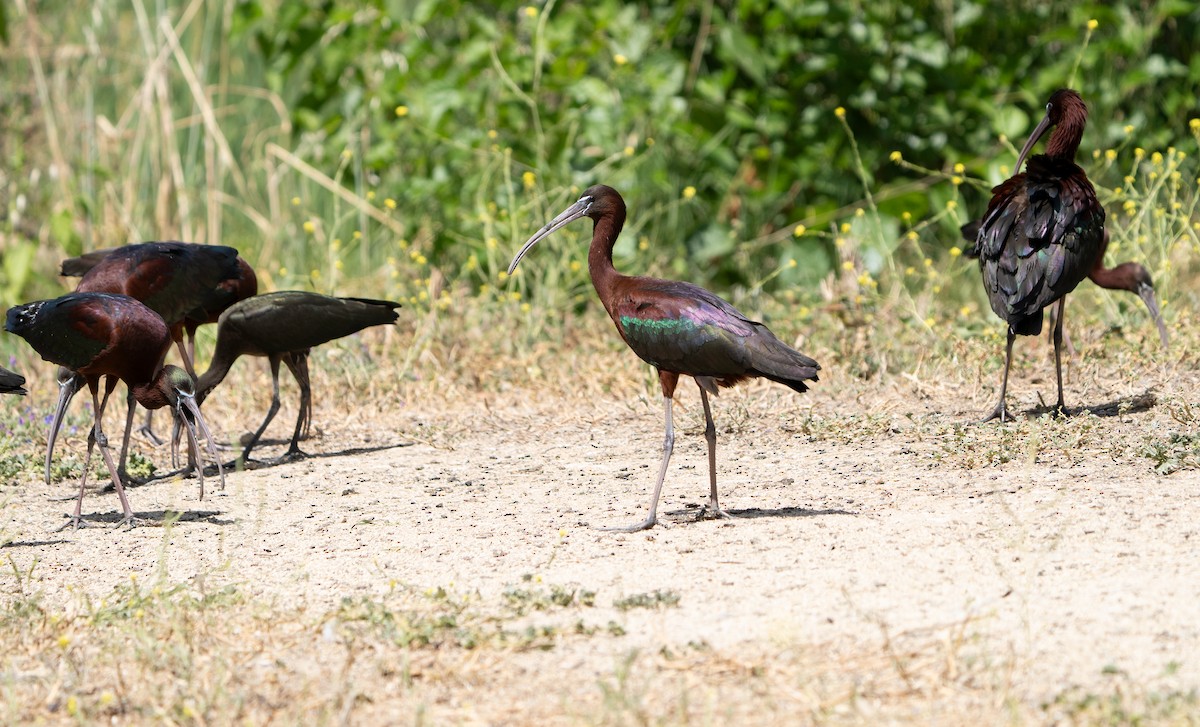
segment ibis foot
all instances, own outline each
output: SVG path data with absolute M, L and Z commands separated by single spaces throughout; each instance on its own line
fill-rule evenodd
M 152 524 L 151 522 L 142 518 L 138 518 L 131 513 L 124 516 L 113 528 L 117 530 L 127 527 L 131 530 L 138 526 L 147 526 Z
M 68 521 L 58 528 L 57 528 L 52 532 L 61 532 L 69 528 L 73 530 L 77 530 L 80 528 L 84 528 L 91 527 L 91 524 L 89 523 L 80 516 L 71 515 L 73 516 L 68 516 Z
M 972 422 L 976 425 L 981 425 L 997 419 L 999 419 L 1002 423 L 1007 421 L 1012 418 L 1008 414 L 1006 407 L 1002 400 L 991 413 L 982 419 Z
M 632 533 L 650 529 L 656 525 L 657 521 L 655 517 L 651 517 L 638 523 L 627 526 L 620 526 L 600 527 L 595 529 L 607 532 L 617 532 Z
M 166 441 L 160 437 L 148 426 L 141 426 L 136 433 L 156 447 L 160 447 L 167 443 Z
M 310 455 L 297 448 L 291 448 L 275 461 L 279 464 L 300 461 L 308 458 Z
M 697 522 L 712 519 L 726 519 L 731 520 L 735 518 L 717 505 L 710 504 L 700 507 L 696 520 Z

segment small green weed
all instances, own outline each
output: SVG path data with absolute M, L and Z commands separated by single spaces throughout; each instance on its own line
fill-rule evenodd
M 1200 434 L 1193 434 L 1174 432 L 1165 439 L 1153 436 L 1147 437 L 1141 453 L 1153 462 L 1155 472 L 1161 475 L 1168 475 L 1181 470 L 1200 469 Z
M 681 599 L 680 595 L 672 590 L 656 590 L 652 592 L 636 594 L 614 600 L 613 607 L 621 611 L 626 611 L 639 608 L 654 609 L 669 607 L 677 607 Z

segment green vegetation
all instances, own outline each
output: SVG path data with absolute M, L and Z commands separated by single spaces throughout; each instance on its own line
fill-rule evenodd
M 589 295 L 578 234 L 509 283 L 501 273 L 514 247 L 584 186 L 602 180 L 619 188 L 631 204 L 630 224 L 619 248 L 620 266 L 693 279 L 758 308 L 763 290 L 809 310 L 834 299 L 865 315 L 903 295 L 902 322 L 920 327 L 949 317 L 988 322 L 971 262 L 958 259 L 957 225 L 979 211 L 989 186 L 1003 178 L 1051 89 L 1077 85 L 1093 108 L 1082 160 L 1100 186 L 1116 234 L 1112 254 L 1145 259 L 1171 301 L 1182 253 L 1195 247 L 1196 126 L 1188 127 L 1200 74 L 1200 16 L 1185 3 L 799 3 L 786 7 L 767 2 L 505 4 L 365 2 L 313 6 L 249 0 L 189 6 L 101 3 L 88 11 L 20 5 L 5 20 L 0 170 L 2 205 L 0 297 L 6 304 L 63 290 L 51 274 L 58 257 L 92 247 L 171 237 L 234 244 L 255 261 L 266 288 L 295 287 L 400 297 L 419 309 L 532 304 L 542 313 L 583 305 Z

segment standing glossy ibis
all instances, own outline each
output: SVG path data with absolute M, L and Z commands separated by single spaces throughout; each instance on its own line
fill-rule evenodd
M 0 393 L 12 393 L 20 395 L 24 395 L 28 392 L 22 387 L 25 383 L 25 378 L 19 374 L 0 367 Z
M 211 435 L 195 401 L 194 379 L 176 366 L 163 366 L 161 362 L 172 341 L 171 332 L 159 315 L 137 300 L 128 296 L 99 293 L 73 293 L 56 299 L 34 302 L 9 308 L 6 319 L 6 330 L 22 337 L 46 360 L 57 363 L 78 376 L 59 377 L 63 388 L 50 440 L 61 426 L 65 404 L 76 391 L 80 378 L 91 390 L 94 409 L 94 423 L 90 434 L 79 499 L 69 525 L 80 526 L 82 501 L 93 446 L 98 444 L 121 502 L 123 513 L 121 524 L 133 524 L 134 518 L 102 429 L 103 411 L 118 379 L 124 381 L 138 402 L 150 410 L 170 405 L 187 427 L 190 445 L 199 460 L 199 443 L 189 413 L 207 437 L 210 455 L 217 459 Z M 98 391 L 102 377 L 105 383 L 103 398 L 99 398 Z M 200 497 L 204 494 L 203 476 L 201 472 Z M 225 478 L 218 462 L 222 485 Z
M 295 431 L 284 459 L 305 456 L 297 445 L 302 433 L 311 422 L 312 400 L 307 360 L 311 348 L 372 326 L 393 323 L 398 319 L 399 303 L 377 300 L 332 297 L 303 291 L 281 291 L 252 297 L 233 305 L 219 317 L 215 350 L 210 367 L 200 378 L 197 387 L 197 398 L 200 404 L 225 377 L 236 359 L 243 355 L 267 357 L 271 368 L 273 392 L 272 401 L 266 417 L 244 449 L 241 460 L 248 461 L 249 454 L 279 409 L 279 370 L 281 362 L 286 365 L 299 385 L 301 399 Z
M 1077 91 L 1063 88 L 1052 95 L 1046 106 L 1046 114 L 1021 150 L 1016 167 L 1019 171 L 1032 147 L 1051 126 L 1055 127 L 1045 153 L 1029 158 L 1025 173 L 1018 173 L 995 188 L 981 224 L 972 254 L 979 257 L 983 280 L 993 311 L 1008 324 L 1005 367 L 999 400 L 993 412 L 982 421 L 1007 418 L 1005 396 L 1014 340 L 1017 335 L 1038 335 L 1042 329 L 1044 308 L 1058 302 L 1057 318 L 1053 330 L 1057 383 L 1056 411 L 1064 411 L 1061 359 L 1062 326 L 1065 297 L 1095 268 L 1098 256 L 1103 251 L 1104 211 L 1085 172 L 1073 162 L 1087 121 L 1087 108 Z
M 714 517 L 729 517 L 719 506 L 716 479 L 716 432 L 707 395 L 717 396 L 719 387 L 729 387 L 753 377 L 767 378 L 803 393 L 808 388 L 805 382 L 817 380 L 818 363 L 784 344 L 764 325 L 747 318 L 727 302 L 704 289 L 690 283 L 619 274 L 612 262 L 613 247 L 627 217 L 624 199 L 611 187 L 596 185 L 584 191 L 581 197 L 532 236 L 514 257 L 507 271 L 511 275 L 525 254 L 540 240 L 575 220 L 589 216 L 595 223 L 588 258 L 591 281 L 623 340 L 643 360 L 657 369 L 664 401 L 665 432 L 662 461 L 646 519 L 629 527 L 610 528 L 627 533 L 655 526 L 657 506 L 674 443 L 672 408 L 674 392 L 680 375 L 692 376 L 699 387 L 706 423 L 705 434 L 708 450 L 710 497 L 705 513 Z
M 1087 277 L 1101 288 L 1111 290 L 1122 290 L 1134 293 L 1144 302 L 1156 326 L 1163 346 L 1169 348 L 1169 335 L 1161 315 L 1152 279 L 1148 270 L 1141 264 L 1131 261 L 1122 263 L 1112 268 L 1104 268 L 1104 256 L 1109 243 L 1109 232 L 1105 227 L 1101 248 L 1097 255 L 1095 262 Z M 960 229 L 965 240 L 972 243 L 977 240 L 981 222 L 977 220 L 962 225 Z M 974 255 L 976 251 L 970 250 L 967 255 Z M 1068 341 L 1068 351 L 1071 349 Z
M 177 242 L 147 242 L 93 252 L 63 261 L 60 272 L 65 276 L 81 275 L 76 292 L 100 292 L 129 295 L 141 301 L 161 316 L 167 324 L 189 374 L 196 377 L 193 360 L 195 332 L 199 325 L 216 319 L 228 306 L 257 292 L 257 280 L 253 271 L 233 247 Z M 119 472 L 124 476 L 133 416 L 134 402 L 132 396 L 128 400 L 127 422 L 122 444 Z M 162 443 L 151 429 L 151 414 L 140 430 L 156 443 Z M 188 348 L 183 345 L 184 330 L 188 333 Z

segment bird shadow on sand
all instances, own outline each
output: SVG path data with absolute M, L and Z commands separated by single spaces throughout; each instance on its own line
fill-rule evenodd
M 314 453 L 305 453 L 300 456 L 290 456 L 285 455 L 267 460 L 252 459 L 242 464 L 240 468 L 244 470 L 257 470 L 312 459 L 330 458 L 361 455 L 393 449 L 413 446 L 415 442 L 401 442 L 398 443 L 366 447 L 355 447 L 337 451 Z M 235 461 L 222 464 L 226 471 L 235 471 L 239 463 Z M 210 465 L 205 471 L 206 477 L 216 473 L 216 468 Z M 291 440 L 281 442 L 286 443 Z
M 54 539 L 52 540 L 13 541 L 0 544 L 0 549 L 7 548 L 42 547 L 68 543 L 72 541 L 64 539 Z
M 774 518 L 793 518 L 816 517 L 830 515 L 855 515 L 859 513 L 840 509 L 812 509 L 799 507 L 726 509 L 731 518 L 727 520 L 716 518 L 703 518 L 709 520 L 715 520 L 723 522 L 734 522 L 745 519 Z M 676 524 L 682 524 L 699 521 L 703 506 L 699 505 L 689 505 L 683 509 L 667 511 L 664 515 L 672 518 L 672 522 Z
M 1151 391 L 1146 392 L 1100 404 L 1066 408 L 1064 414 L 1069 417 L 1090 414 L 1097 417 L 1113 417 L 1147 411 L 1155 406 L 1157 402 L 1157 398 Z M 1026 411 L 1025 415 L 1029 418 L 1038 418 L 1048 416 L 1054 416 L 1056 412 L 1054 407 L 1043 405 Z
M 234 520 L 226 519 L 218 519 L 222 511 L 201 510 L 176 511 L 172 510 L 136 511 L 133 516 L 138 520 L 137 527 L 162 527 L 187 522 L 202 522 L 221 526 L 233 524 Z M 114 527 L 123 520 L 121 511 L 115 510 L 110 512 L 86 514 L 82 516 L 85 530 L 88 526 Z

